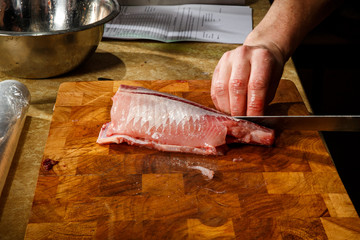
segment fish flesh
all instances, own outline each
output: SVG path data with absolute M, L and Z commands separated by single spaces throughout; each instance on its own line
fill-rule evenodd
M 112 97 L 113 103 L 110 113 L 111 117 L 111 122 L 103 124 L 96 142 L 100 144 L 120 143 L 124 142 L 133 145 L 142 146 L 155 149 L 162 151 L 177 152 L 183 152 L 207 155 L 216 155 L 221 153 L 217 148 L 228 143 L 242 143 L 266 145 L 272 145 L 274 141 L 274 131 L 270 129 L 248 121 L 234 118 L 221 112 L 177 96 L 148 89 L 140 87 L 121 85 L 115 95 Z

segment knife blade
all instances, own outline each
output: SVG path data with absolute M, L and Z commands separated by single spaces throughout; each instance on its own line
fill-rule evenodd
M 235 116 L 234 118 L 238 119 L 242 119 L 256 123 L 260 125 L 275 129 L 284 129 L 301 130 L 324 131 L 353 131 L 357 132 L 360 131 L 360 115 L 299 115 L 297 116 Z

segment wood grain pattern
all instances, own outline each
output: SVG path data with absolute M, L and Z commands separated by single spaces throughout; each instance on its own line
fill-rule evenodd
M 224 156 L 203 156 L 188 154 L 159 152 L 155 150 L 131 146 L 125 144 L 101 146 L 95 143 L 102 124 L 110 120 L 111 98 L 121 83 L 136 85 L 167 92 L 193 100 L 207 106 L 213 107 L 209 93 L 210 81 L 198 80 L 170 81 L 129 81 L 75 82 L 63 83 L 59 90 L 47 143 L 43 157 L 59 161 L 49 172 L 41 167 L 25 239 L 360 239 L 360 221 L 318 132 L 285 130 L 277 133 L 276 144 L 272 147 L 233 144 Z M 281 115 L 307 114 L 306 109 L 293 83 L 282 79 L 276 97 L 269 108 L 269 113 Z M 214 179 L 210 180 L 194 166 L 200 166 L 215 171 Z

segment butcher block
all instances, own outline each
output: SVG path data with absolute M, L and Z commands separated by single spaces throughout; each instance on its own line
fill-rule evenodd
M 123 144 L 99 145 L 96 141 L 102 125 L 110 120 L 111 98 L 121 84 L 140 86 L 180 96 L 213 108 L 210 93 L 210 80 L 121 81 L 64 82 L 59 89 L 38 179 L 30 217 L 27 227 L 25 239 L 360 239 L 360 221 L 319 133 L 314 131 L 278 130 L 274 146 L 269 147 L 240 144 L 230 145 L 227 152 L 220 156 L 207 156 L 182 153 L 171 153 Z M 287 80 L 281 80 L 276 96 L 266 114 L 279 115 L 302 115 L 309 114 L 294 84 Z M 214 171 L 212 180 L 206 171 Z

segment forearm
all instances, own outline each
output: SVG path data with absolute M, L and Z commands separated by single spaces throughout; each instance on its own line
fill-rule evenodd
M 243 44 L 252 46 L 259 45 L 264 45 L 268 48 L 273 49 L 278 53 L 284 62 L 288 59 L 303 39 L 307 33 L 311 30 L 333 11 L 337 7 L 344 1 L 342 0 L 275 0 L 264 18 L 249 35 Z

